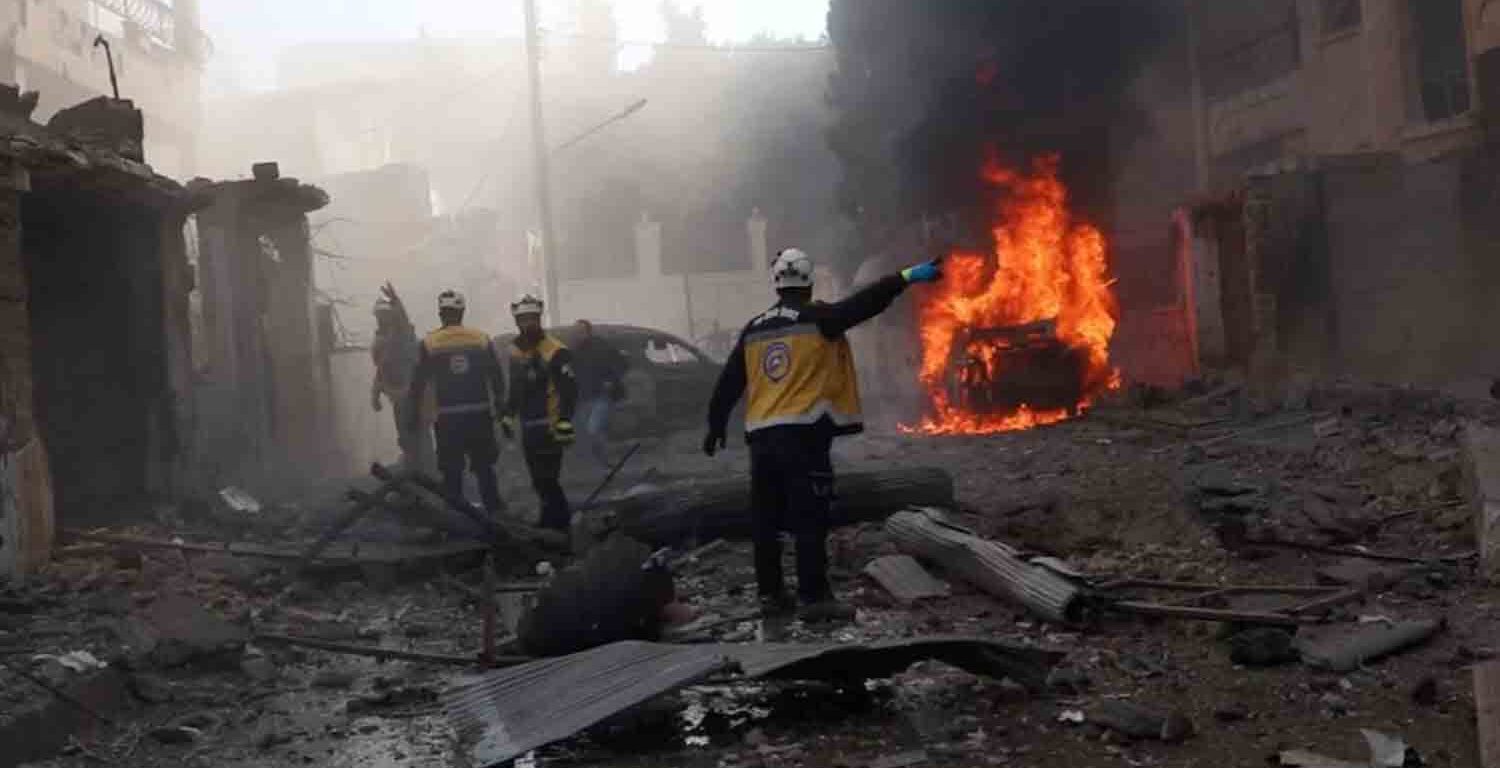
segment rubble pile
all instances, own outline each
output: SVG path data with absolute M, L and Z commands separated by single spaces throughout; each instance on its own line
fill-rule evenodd
M 1494 415 L 1448 399 L 1319 395 L 1295 409 L 1238 408 L 1232 396 L 1186 398 L 1148 409 L 1117 405 L 1056 426 L 986 438 L 870 434 L 840 447 L 839 464 L 869 472 L 920 465 L 942 466 L 953 479 L 956 504 L 861 520 L 834 530 L 829 547 L 835 590 L 859 611 L 852 625 L 818 625 L 757 615 L 750 547 L 741 540 L 691 536 L 668 549 L 677 623 L 654 638 L 662 649 L 853 647 L 970 637 L 1055 655 L 1045 679 L 919 660 L 862 684 L 762 678 L 702 657 L 705 671 L 627 711 L 603 712 L 596 725 L 538 740 L 533 764 L 781 766 L 1067 765 L 1187 765 L 1220 762 L 1331 765 L 1329 755 L 1374 755 L 1380 765 L 1472 765 L 1478 749 L 1471 678 L 1495 652 L 1494 593 L 1479 577 L 1462 439 L 1466 426 Z M 35 764 L 341 764 L 356 759 L 442 766 L 471 747 L 453 723 L 453 698 L 480 673 L 487 601 L 499 625 L 495 665 L 530 664 L 508 638 L 553 572 L 563 572 L 570 556 L 495 558 L 500 579 L 477 567 L 494 543 L 412 562 L 378 553 L 464 542 L 410 505 L 414 518 L 384 508 L 344 528 L 311 563 L 301 556 L 351 509 L 334 495 L 300 505 L 262 504 L 242 491 L 206 504 L 172 507 L 136 527 L 73 537 L 39 579 L 0 591 L 0 732 L 18 733 L 40 716 L 72 718 L 55 743 L 28 746 Z M 671 452 L 692 447 L 666 440 L 648 450 L 675 478 L 629 473 L 598 507 L 670 489 L 709 469 Z M 504 683 L 505 706 L 524 706 L 528 673 Z M 1052 612 L 1045 597 L 1040 585 L 1065 585 L 1066 606 Z M 544 662 L 566 671 L 573 654 Z

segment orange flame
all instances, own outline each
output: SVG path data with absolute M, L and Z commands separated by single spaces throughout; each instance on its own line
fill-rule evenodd
M 919 311 L 922 358 L 920 378 L 928 397 L 928 416 L 914 430 L 931 434 L 979 434 L 1028 429 L 1065 420 L 1088 405 L 1094 395 L 1120 386 L 1119 372 L 1110 365 L 1108 350 L 1116 325 L 1116 304 L 1108 274 L 1105 238 L 1094 226 L 1072 220 L 1067 207 L 1067 190 L 1057 177 L 1059 158 L 1050 156 L 1035 160 L 1030 175 L 1005 168 L 993 160 L 986 164 L 983 178 L 1003 192 L 993 230 L 994 254 L 955 252 L 944 259 L 945 277 L 923 298 Z M 972 373 L 952 373 L 955 347 L 967 330 L 1014 327 L 1049 320 L 1055 323 L 1055 338 L 1074 353 L 1081 363 L 1080 400 L 1067 408 L 1036 409 L 1024 403 L 1008 412 L 976 412 L 952 402 L 947 387 L 952 376 L 971 384 Z M 981 339 L 965 341 L 964 355 L 981 366 L 984 381 L 1004 381 L 1004 343 Z

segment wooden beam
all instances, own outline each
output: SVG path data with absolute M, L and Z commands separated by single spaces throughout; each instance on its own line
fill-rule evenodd
M 318 639 L 274 634 L 256 634 L 252 640 L 257 643 L 303 647 L 340 654 L 364 656 L 380 659 L 390 659 L 461 666 L 480 666 L 480 657 L 430 653 L 373 646 L 356 645 Z M 512 666 L 533 661 L 533 657 L 521 656 L 496 656 L 491 661 L 491 666 L 497 667 Z

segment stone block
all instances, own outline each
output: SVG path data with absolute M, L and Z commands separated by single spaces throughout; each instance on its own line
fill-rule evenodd
M 48 121 L 48 128 L 58 135 L 87 146 L 109 151 L 136 162 L 144 162 L 143 142 L 144 129 L 142 112 L 134 107 L 133 102 L 101 96 L 59 111 Z
M 1461 439 L 1465 497 L 1476 528 L 1476 542 L 1480 557 L 1480 576 L 1489 583 L 1500 583 L 1500 431 L 1476 422 L 1468 422 L 1464 427 Z

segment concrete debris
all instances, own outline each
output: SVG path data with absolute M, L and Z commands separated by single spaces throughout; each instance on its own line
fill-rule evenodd
M 105 662 L 101 661 L 88 651 L 74 651 L 62 655 L 40 654 L 33 657 L 34 661 L 52 661 L 74 672 L 84 672 L 95 669 L 101 669 L 108 666 Z
M 1368 729 L 1360 729 L 1370 752 L 1368 762 L 1350 762 L 1303 750 L 1282 751 L 1278 757 L 1280 765 L 1304 768 L 1415 768 L 1424 764 L 1420 756 L 1401 739 Z
M 231 486 L 219 490 L 219 497 L 231 511 L 242 514 L 259 514 L 262 510 L 261 503 L 248 492 L 241 488 Z
M 1132 739 L 1158 740 L 1168 743 L 1178 743 L 1191 737 L 1197 732 L 1190 718 L 1179 712 L 1163 714 L 1129 702 L 1118 700 L 1106 700 L 1092 707 L 1088 713 L 1089 721 Z
M 1298 660 L 1299 656 L 1294 644 L 1294 637 L 1284 630 L 1267 627 L 1247 629 L 1230 637 L 1231 652 L 1230 657 L 1235 664 L 1254 667 L 1269 667 Z
M 164 744 L 179 745 L 191 744 L 200 740 L 203 735 L 201 730 L 186 726 L 164 726 L 153 729 L 150 733 L 151 737 Z
M 869 768 L 909 768 L 926 764 L 931 758 L 926 750 L 913 750 L 880 757 L 869 763 Z
M 1356 625 L 1330 629 L 1309 637 L 1299 637 L 1297 645 L 1304 663 L 1313 668 L 1339 672 L 1350 672 L 1368 663 L 1428 641 L 1447 626 L 1444 620 L 1413 620 L 1400 622 L 1380 621 L 1362 622 Z
M 1210 467 L 1201 472 L 1195 482 L 1196 488 L 1207 495 L 1227 497 L 1234 497 L 1257 493 L 1261 492 L 1261 488 L 1255 485 L 1238 480 L 1230 471 L 1221 467 Z
M 871 561 L 864 569 L 864 573 L 879 584 L 899 602 L 908 604 L 927 599 L 946 597 L 952 592 L 949 585 L 933 577 L 912 557 L 905 555 L 891 555 Z

